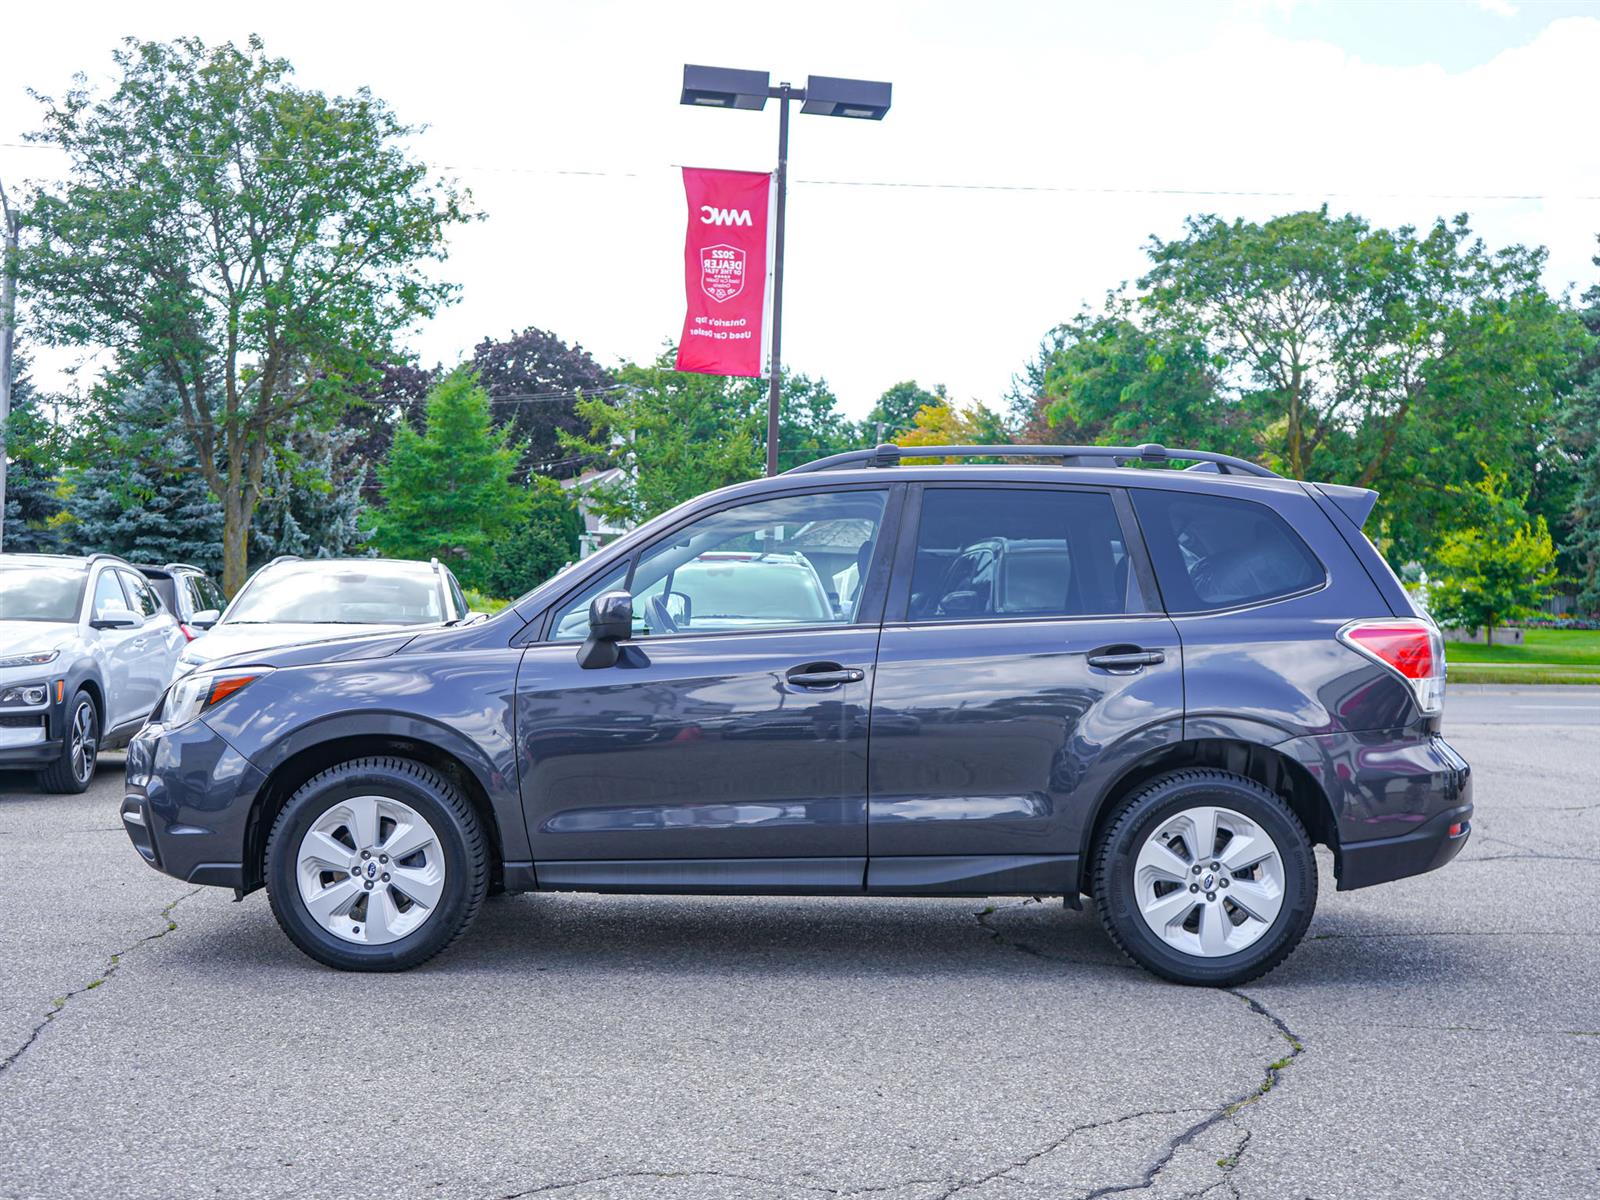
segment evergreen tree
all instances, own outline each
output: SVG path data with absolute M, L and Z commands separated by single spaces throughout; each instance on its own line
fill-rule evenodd
M 512 479 L 520 449 L 510 444 L 506 431 L 492 426 L 489 398 L 471 368 L 460 368 L 443 377 L 429 392 L 424 433 L 419 433 L 403 422 L 396 426 L 388 458 L 378 469 L 383 508 L 375 513 L 372 543 L 384 555 L 423 560 L 434 557 L 450 564 L 464 585 L 482 590 L 486 586 L 495 543 L 511 530 L 525 523 L 530 504 L 529 493 Z
M 369 464 L 352 450 L 361 437 L 360 430 L 345 428 L 323 431 L 307 427 L 296 429 L 266 464 L 263 475 L 262 498 L 252 524 L 251 557 L 263 561 L 286 553 L 311 558 L 342 557 L 358 553 L 367 533 L 361 528 L 361 490 Z
M 1568 406 L 1564 440 L 1578 461 L 1575 494 L 1571 514 L 1571 529 L 1563 549 L 1578 588 L 1577 608 L 1583 612 L 1600 613 L 1600 341 L 1592 343 L 1578 373 L 1577 386 Z M 1600 339 L 1600 285 L 1594 285 L 1584 294 L 1581 315 L 1588 332 Z M 1600 267 L 1600 255 L 1592 261 Z
M 44 398 L 35 391 L 28 377 L 24 358 L 19 354 L 13 357 L 13 386 L 10 417 L 5 430 L 5 452 L 8 458 L 2 549 L 8 553 L 51 553 L 63 550 L 61 529 L 64 513 L 59 494 L 59 476 L 66 449 L 64 433 L 41 411 Z
M 176 390 L 153 378 L 144 383 L 125 387 L 107 403 L 107 423 L 89 457 L 89 464 L 69 474 L 68 537 L 77 553 L 110 552 L 141 563 L 187 562 L 214 574 L 221 571 L 223 560 L 223 511 L 201 474 L 194 449 L 180 422 Z
M 529 591 L 579 556 L 582 524 L 572 495 L 551 477 L 535 475 L 529 479 L 530 507 L 527 523 L 504 534 L 494 545 L 494 560 L 485 574 L 484 589 L 495 598 L 513 599 Z

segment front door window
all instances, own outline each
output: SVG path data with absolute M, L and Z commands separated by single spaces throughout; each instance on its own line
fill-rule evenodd
M 645 549 L 632 569 L 616 569 L 564 607 L 555 622 L 551 640 L 570 641 L 586 638 L 588 601 L 601 592 L 625 587 L 633 596 L 634 635 L 641 638 L 675 634 L 730 633 L 800 627 L 848 626 L 857 622 L 866 575 L 882 524 L 886 490 L 856 490 L 766 499 L 712 513 Z

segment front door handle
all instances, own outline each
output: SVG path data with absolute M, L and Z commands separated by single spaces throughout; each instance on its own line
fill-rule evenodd
M 863 682 L 866 673 L 860 669 L 843 667 L 834 663 L 813 663 L 790 670 L 786 675 L 787 682 L 797 686 L 816 688 L 832 687 L 848 683 Z
M 1157 665 L 1165 661 L 1164 652 L 1159 650 L 1129 649 L 1115 648 L 1104 652 L 1091 653 L 1087 658 L 1087 663 L 1092 666 L 1116 673 L 1133 673 L 1146 666 Z

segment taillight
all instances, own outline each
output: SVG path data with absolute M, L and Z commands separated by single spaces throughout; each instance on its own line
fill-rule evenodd
M 179 627 L 187 641 L 193 641 L 196 635 L 194 631 L 186 624 L 180 622 Z
M 1419 708 L 1426 715 L 1436 715 L 1442 711 L 1445 687 L 1446 663 L 1442 638 L 1435 626 L 1425 620 L 1414 618 L 1356 620 L 1343 626 L 1337 634 L 1340 641 L 1394 672 L 1410 685 Z

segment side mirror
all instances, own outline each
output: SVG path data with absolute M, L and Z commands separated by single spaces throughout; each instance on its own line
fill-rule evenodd
M 90 623 L 91 627 L 99 630 L 135 628 L 142 624 L 142 619 L 131 610 L 123 606 L 107 605 L 99 609 Z
M 619 643 L 632 635 L 632 600 L 629 592 L 618 590 L 602 593 L 591 601 L 589 609 L 589 635 L 578 651 L 577 660 L 580 667 L 586 669 L 613 667 L 620 657 Z
M 208 630 L 216 624 L 220 617 L 220 611 L 216 609 L 206 609 L 195 612 L 188 623 L 195 628 Z

